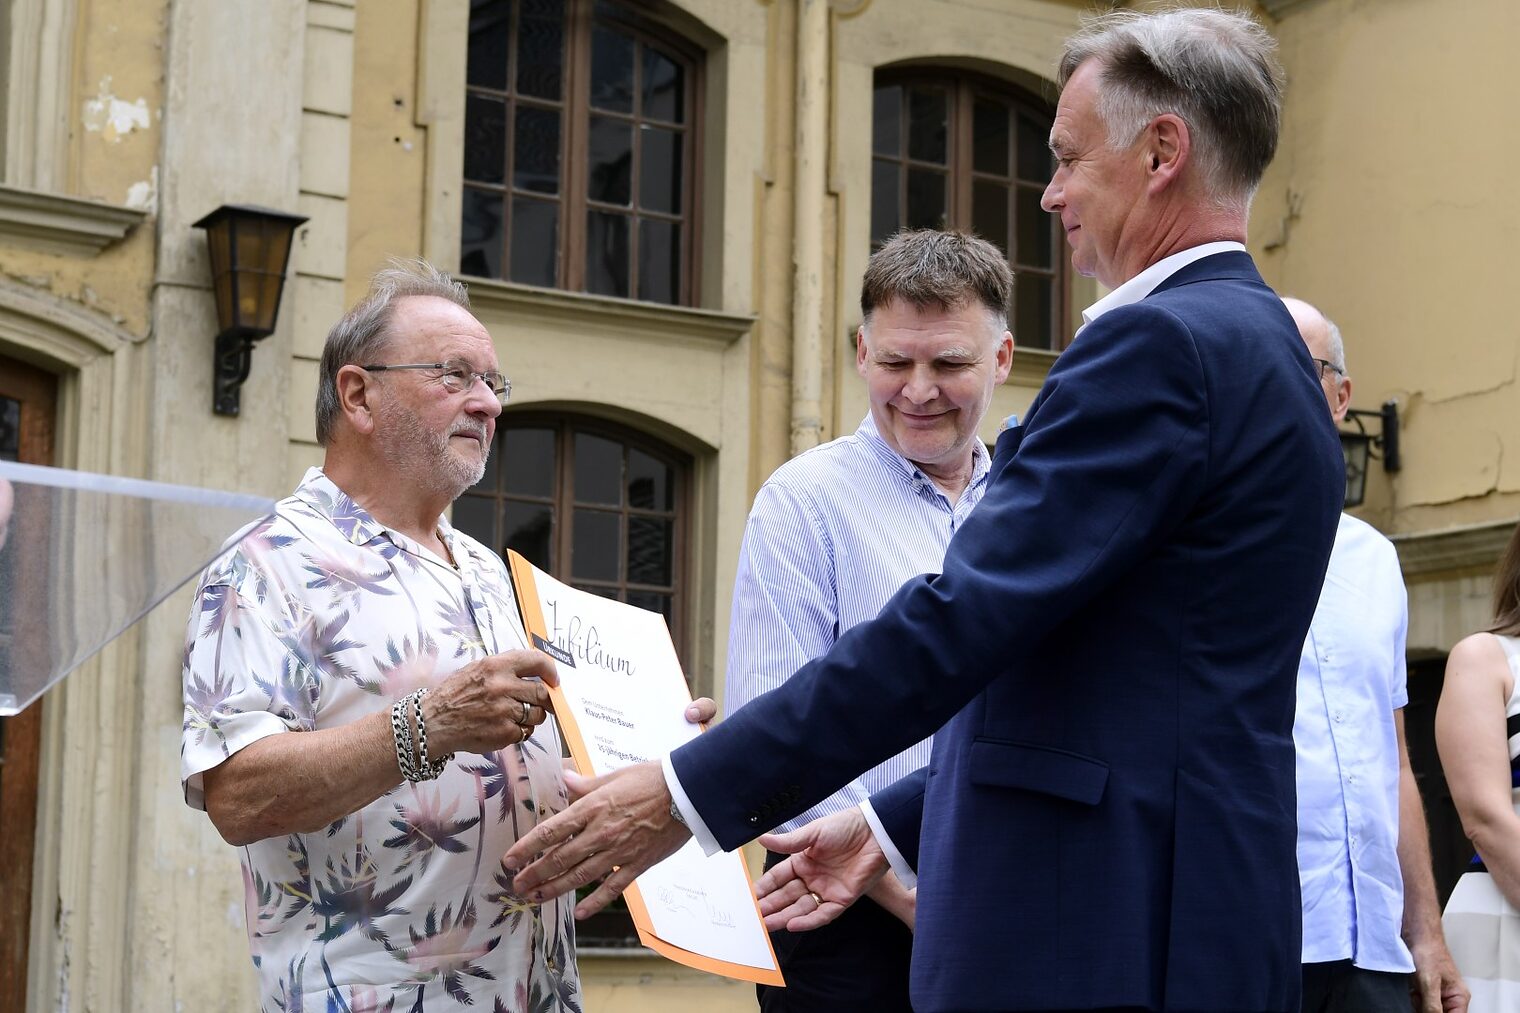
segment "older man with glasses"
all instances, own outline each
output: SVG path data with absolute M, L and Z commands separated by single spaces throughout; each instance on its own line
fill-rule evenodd
M 259 973 L 261 1009 L 581 1009 L 569 902 L 533 903 L 515 893 L 500 857 L 523 833 L 566 805 L 559 735 L 545 715 L 554 664 L 528 646 L 501 559 L 441 517 L 454 498 L 481 478 L 510 384 L 498 368 L 495 346 L 458 283 L 420 261 L 382 270 L 367 295 L 330 331 L 321 363 L 315 421 L 326 459 L 238 547 L 204 574 L 192 609 L 185 656 L 182 778 L 188 804 L 205 809 L 223 838 L 241 850 L 251 951 Z M 711 717 L 708 700 L 688 716 Z

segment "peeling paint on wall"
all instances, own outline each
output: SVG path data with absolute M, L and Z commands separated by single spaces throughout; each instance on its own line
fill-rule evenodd
M 131 184 L 128 189 L 125 202 L 127 207 L 146 211 L 151 215 L 156 215 L 157 209 L 159 169 L 156 165 L 151 168 L 149 179 Z
M 134 102 L 128 102 L 111 94 L 112 78 L 108 75 L 101 79 L 98 96 L 85 101 L 83 111 L 83 123 L 87 131 L 100 133 L 106 141 L 118 142 L 132 130 L 147 130 L 151 123 L 150 112 L 145 98 L 139 98 Z

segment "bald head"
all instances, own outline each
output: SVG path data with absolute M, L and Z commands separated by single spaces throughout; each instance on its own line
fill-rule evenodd
M 1330 363 L 1331 369 L 1321 368 L 1321 385 L 1325 392 L 1332 417 L 1337 423 L 1344 418 L 1350 402 L 1350 380 L 1347 374 L 1343 342 L 1338 327 L 1316 307 L 1300 299 L 1283 296 L 1283 302 L 1293 319 L 1313 359 Z

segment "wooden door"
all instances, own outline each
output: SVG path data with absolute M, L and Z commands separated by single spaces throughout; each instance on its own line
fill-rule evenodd
M 25 1000 L 38 787 L 42 701 L 37 701 L 17 716 L 0 719 L 0 1009 L 23 1009 Z M 0 356 L 0 460 L 52 465 L 57 378 L 34 367 Z M 46 564 L 44 543 L 22 535 L 19 518 L 9 524 L 9 535 L 0 551 L 0 594 L 11 598 L 14 608 L 0 609 L 0 651 L 18 662 L 14 632 L 18 625 L 38 619 L 21 615 L 15 609 L 26 607 L 27 597 L 16 592 Z

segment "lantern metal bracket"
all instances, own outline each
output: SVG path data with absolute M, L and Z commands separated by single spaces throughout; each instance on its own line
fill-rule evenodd
M 1383 461 L 1384 472 L 1395 473 L 1401 470 L 1398 405 L 1395 400 L 1389 399 L 1377 410 L 1348 409 L 1347 416 L 1356 425 L 1359 435 L 1370 437 L 1369 458 Z M 1379 419 L 1379 432 L 1375 435 L 1369 435 L 1363 418 Z

